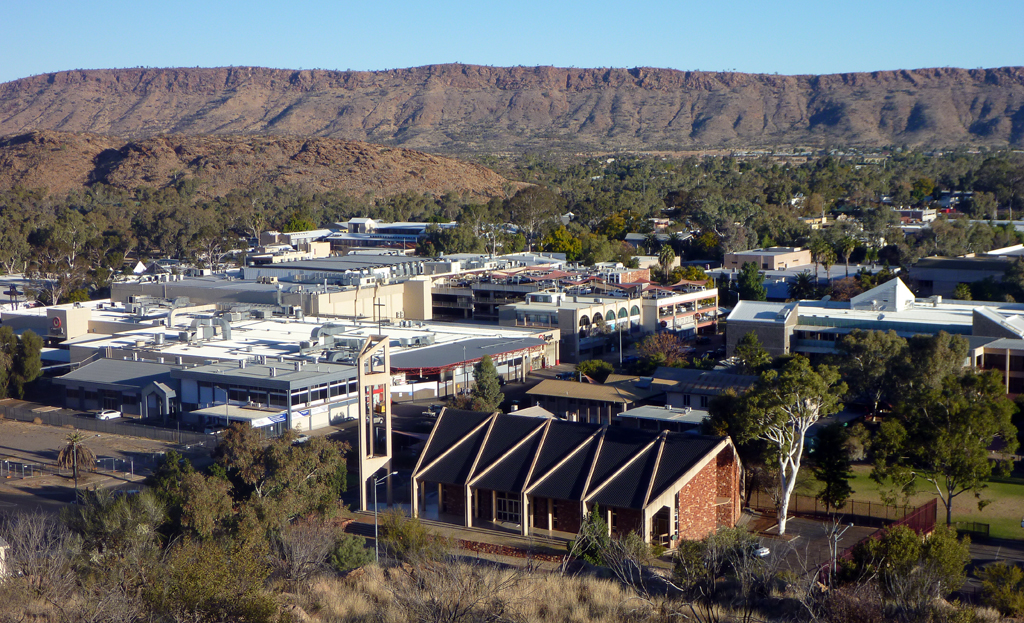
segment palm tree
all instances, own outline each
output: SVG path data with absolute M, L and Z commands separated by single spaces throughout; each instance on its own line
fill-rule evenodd
M 81 432 L 75 431 L 66 436 L 67 444 L 60 449 L 57 458 L 57 465 L 61 468 L 68 468 L 72 469 L 75 482 L 76 496 L 77 501 L 79 465 L 87 466 L 90 471 L 94 469 L 96 458 L 95 454 L 88 447 L 84 445 L 84 438 Z
M 857 243 L 855 239 L 849 236 L 845 236 L 836 243 L 835 249 L 837 254 L 843 259 L 846 270 L 846 277 L 849 278 L 849 259 L 850 255 L 856 247 Z
M 649 255 L 655 255 L 657 250 L 662 246 L 659 236 L 656 233 L 652 232 L 646 235 L 643 243 Z
M 808 300 L 816 298 L 816 279 L 812 276 L 810 272 L 805 270 L 796 275 L 796 279 L 789 284 L 789 293 L 790 297 L 796 300 Z

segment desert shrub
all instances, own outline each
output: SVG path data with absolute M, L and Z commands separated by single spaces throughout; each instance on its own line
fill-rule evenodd
M 997 562 L 979 571 L 978 575 L 982 582 L 983 599 L 986 604 L 1000 611 L 1003 615 L 1015 617 L 1024 617 L 1024 571 L 1019 566 L 1008 564 L 1004 562 Z
M 343 534 L 338 537 L 330 554 L 330 565 L 338 571 L 342 572 L 361 567 L 374 561 L 374 552 L 366 548 L 366 540 L 360 536 L 348 534 Z
M 382 555 L 399 561 L 410 562 L 426 560 L 437 560 L 443 557 L 449 549 L 447 542 L 441 537 L 431 532 L 416 518 L 407 516 L 401 509 L 394 508 L 381 513 L 379 517 L 379 530 Z
M 271 569 L 265 561 L 266 553 L 256 546 L 230 542 L 202 541 L 187 539 L 169 550 L 165 566 L 161 570 L 162 576 L 155 581 L 147 593 L 147 599 L 154 613 L 176 620 L 185 620 L 198 622 L 231 620 L 257 623 L 274 621 L 278 609 L 275 599 L 263 589 Z

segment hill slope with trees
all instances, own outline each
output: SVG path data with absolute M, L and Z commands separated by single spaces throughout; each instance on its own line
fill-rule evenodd
M 63 194 L 99 183 L 125 190 L 174 187 L 185 183 L 198 198 L 211 198 L 226 195 L 232 190 L 263 185 L 304 188 L 309 193 L 340 191 L 354 197 L 385 197 L 408 192 L 439 197 L 449 194 L 475 199 L 503 196 L 519 187 L 483 166 L 400 148 L 328 138 L 307 138 L 272 136 L 202 136 L 164 135 L 132 142 L 99 135 L 39 131 L 0 140 L 0 190 L 15 188 L 45 188 L 54 194 Z
M 92 70 L 65 71 L 25 78 L 0 85 L 0 136 L 39 130 L 58 130 L 146 138 L 163 133 L 319 136 L 374 142 L 449 153 L 484 153 L 538 148 L 548 150 L 667 150 L 786 145 L 1020 145 L 1024 144 L 1024 67 L 968 70 L 947 68 L 799 76 L 668 70 L 655 68 L 593 69 L 542 67 L 492 67 L 450 64 L 370 72 L 271 69 L 254 67 Z

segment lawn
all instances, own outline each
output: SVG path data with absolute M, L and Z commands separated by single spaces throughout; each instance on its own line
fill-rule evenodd
M 990 524 L 990 536 L 998 538 L 1024 539 L 1024 530 L 1021 526 L 1021 522 L 1024 517 L 1024 485 L 1007 483 L 989 483 L 982 493 L 982 498 L 992 502 L 980 511 L 977 505 L 977 499 L 970 492 L 961 494 L 954 499 L 953 512 L 953 520 L 984 523 Z M 854 491 L 851 499 L 857 501 L 882 502 L 878 484 L 869 478 L 871 467 L 867 465 L 856 465 L 853 467 L 854 477 L 850 483 Z M 815 495 L 820 485 L 812 476 L 810 470 L 801 470 L 801 477 L 797 492 L 804 495 Z M 908 503 L 912 505 L 920 505 L 935 497 L 935 493 L 924 490 L 911 498 Z M 940 500 L 938 507 L 938 521 L 944 521 L 945 509 Z

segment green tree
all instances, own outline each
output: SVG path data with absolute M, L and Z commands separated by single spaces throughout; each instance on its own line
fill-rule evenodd
M 291 216 L 287 223 L 283 226 L 283 232 L 287 233 L 308 231 L 317 229 L 316 224 L 306 217 L 298 212 L 294 212 Z
M 849 278 L 849 261 L 850 255 L 857 246 L 857 242 L 852 236 L 844 236 L 835 243 L 835 252 L 844 263 L 846 270 L 846 277 Z
M 676 258 L 676 255 L 670 246 L 666 245 L 660 249 L 658 255 L 659 263 L 662 267 L 663 272 L 667 275 L 670 271 L 672 265 Z
M 816 479 L 824 485 L 817 496 L 818 500 L 825 504 L 826 510 L 830 508 L 837 509 L 841 507 L 853 492 L 849 482 L 853 475 L 850 469 L 851 463 L 847 446 L 849 435 L 841 423 L 837 422 L 822 428 L 818 433 L 813 453 L 814 461 L 813 472 Z
M 339 572 L 343 572 L 361 567 L 373 562 L 374 556 L 373 552 L 366 548 L 366 539 L 357 535 L 342 533 L 338 537 L 330 554 L 329 561 L 332 567 Z
M 607 523 L 601 515 L 599 505 L 594 504 L 593 509 L 584 516 L 579 530 L 573 541 L 567 544 L 567 548 L 571 555 L 582 559 L 591 564 L 599 566 L 605 564 L 602 554 L 607 550 L 611 540 Z
M 235 522 L 232 528 L 245 537 L 263 535 L 270 531 L 279 530 L 290 520 L 309 513 L 330 514 L 338 510 L 338 495 L 345 490 L 347 473 L 344 456 L 348 449 L 347 444 L 339 444 L 324 437 L 314 437 L 304 444 L 292 444 L 294 436 L 289 434 L 265 443 L 257 431 L 246 425 L 235 424 L 224 433 L 215 453 L 216 463 L 229 480 L 236 511 L 228 520 Z M 219 492 L 203 485 L 196 491 L 215 503 L 219 498 Z M 207 508 L 207 504 L 196 503 L 196 509 Z M 193 516 L 201 519 L 197 511 Z
M 265 591 L 264 585 L 270 574 L 270 568 L 266 561 L 266 552 L 251 544 L 235 541 L 196 540 L 186 539 L 171 548 L 167 555 L 167 564 L 160 568 L 162 577 L 156 578 L 144 595 L 154 611 L 172 620 L 209 621 L 244 621 L 254 623 L 269 623 L 276 620 L 277 606 L 273 597 Z
M 904 353 L 908 346 L 907 341 L 891 330 L 887 332 L 855 329 L 837 341 L 836 346 L 838 353 L 836 360 L 843 378 L 848 382 L 850 397 L 861 400 L 869 406 L 872 414 L 877 413 L 879 405 L 891 387 L 891 380 L 896 366 L 904 363 Z
M 972 301 L 972 294 L 970 284 L 966 283 L 958 283 L 955 289 L 953 297 L 955 300 L 968 301 Z
M 998 610 L 1005 616 L 1018 618 L 1024 616 L 1024 569 L 1015 564 L 1000 561 L 977 570 L 977 575 L 982 581 L 982 591 L 985 604 Z
M 614 367 L 609 363 L 602 360 L 586 360 L 577 364 L 575 368 L 576 372 L 580 373 L 593 379 L 599 383 L 604 383 L 608 376 L 614 371 Z
M 580 239 L 571 235 L 565 227 L 563 226 L 548 233 L 541 242 L 542 251 L 554 253 L 564 253 L 567 261 L 576 261 L 580 258 L 582 251 L 582 243 Z
M 770 370 L 763 373 L 759 382 L 748 394 L 744 402 L 745 416 L 749 423 L 745 433 L 767 441 L 772 461 L 776 464 L 781 494 L 778 512 L 779 534 L 785 534 L 789 502 L 796 484 L 804 453 L 806 433 L 818 420 L 842 409 L 839 397 L 846 392 L 846 385 L 840 381 L 838 370 L 834 366 L 820 365 L 814 369 L 806 358 L 798 355 L 792 358 L 780 371 Z
M 26 385 L 37 379 L 42 373 L 41 351 L 43 344 L 43 339 L 29 329 L 23 333 L 18 342 L 9 379 L 9 387 L 13 390 L 13 394 L 19 398 L 24 398 Z
M 742 368 L 744 374 L 759 374 L 771 364 L 772 359 L 761 343 L 755 332 L 751 331 L 743 336 L 737 344 L 734 355 L 740 360 Z
M 552 221 L 558 214 L 563 204 L 561 198 L 555 193 L 541 186 L 532 185 L 519 190 L 509 201 L 509 207 L 511 223 L 517 226 L 526 238 L 527 246 L 532 244 L 544 224 Z
M 796 300 L 811 300 L 817 298 L 817 286 L 815 277 L 808 271 L 805 270 L 797 274 L 795 278 L 788 284 L 789 297 Z
M 499 378 L 492 360 L 489 355 L 485 355 L 474 368 L 474 375 L 475 385 L 471 395 L 472 399 L 472 405 L 474 410 L 490 412 L 499 409 L 504 397 L 501 391 Z
M 17 337 L 10 326 L 0 326 L 0 398 L 6 398 L 9 394 L 9 386 L 13 370 L 12 369 L 13 363 L 17 354 L 18 345 L 18 341 Z
M 951 525 L 955 498 L 964 493 L 974 493 L 981 509 L 988 503 L 980 497 L 986 482 L 994 470 L 988 449 L 995 439 L 1000 439 L 1006 456 L 1012 455 L 1017 447 L 1017 432 L 1011 420 L 1016 408 L 1007 398 L 1001 375 L 996 371 L 967 370 L 961 374 L 949 373 L 938 388 L 927 387 L 906 397 L 897 408 L 898 417 L 884 421 L 872 446 L 875 463 L 871 477 L 880 483 L 892 483 L 891 497 L 896 494 L 911 495 L 922 485 L 935 491 L 946 510 L 946 523 Z M 1012 460 L 996 461 L 999 473 L 1010 473 Z
M 72 469 L 76 493 L 78 489 L 79 471 L 84 468 L 90 471 L 95 471 L 96 455 L 84 444 L 85 438 L 81 432 L 75 431 L 66 436 L 66 444 L 59 450 L 56 463 L 61 469 Z
M 767 299 L 767 291 L 763 284 L 763 279 L 756 264 L 752 262 L 747 262 L 742 265 L 738 278 L 739 300 L 764 301 Z

